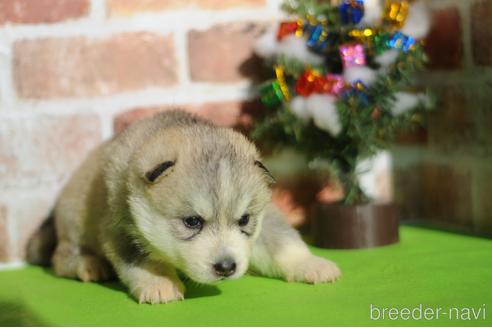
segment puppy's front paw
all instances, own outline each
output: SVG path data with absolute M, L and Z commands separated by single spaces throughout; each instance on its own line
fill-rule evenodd
M 184 293 L 185 289 L 183 284 L 179 281 L 174 281 L 166 277 L 152 276 L 138 282 L 132 287 L 131 292 L 140 304 L 145 303 L 155 304 L 166 303 L 177 300 L 184 300 Z
M 335 263 L 320 257 L 314 255 L 310 255 L 296 262 L 286 271 L 286 280 L 290 282 L 303 282 L 315 284 L 325 282 L 333 282 L 341 276 L 341 271 Z

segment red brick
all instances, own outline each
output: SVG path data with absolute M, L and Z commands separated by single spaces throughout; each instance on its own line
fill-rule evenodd
M 190 111 L 186 106 L 174 106 L 168 105 L 170 106 L 145 107 L 141 107 L 132 109 L 121 113 L 116 116 L 113 122 L 113 127 L 114 133 L 119 133 L 131 124 L 139 120 L 147 118 L 152 116 L 158 113 L 169 110 L 178 109 Z
M 418 128 L 411 130 L 407 130 L 399 132 L 396 137 L 395 142 L 400 145 L 426 145 L 428 140 L 428 132 L 426 128 L 422 127 L 418 127 Z
M 483 155 L 492 156 L 492 103 L 490 100 L 490 95 L 492 92 L 492 81 L 484 86 L 480 85 L 475 87 L 476 92 L 473 96 L 474 103 L 470 104 L 476 112 L 475 117 L 477 122 L 478 128 L 479 140 L 479 144 L 483 146 Z
M 86 153 L 101 141 L 101 126 L 98 115 L 79 115 L 65 116 L 43 115 L 34 115 L 30 117 L 23 116 L 2 118 L 0 122 L 0 187 L 30 187 L 47 181 L 54 182 L 59 182 L 70 176 L 71 172 L 78 166 L 85 157 Z
M 9 254 L 8 249 L 9 251 L 9 241 L 10 239 L 8 234 L 7 221 L 7 213 L 6 208 L 2 205 L 0 205 L 0 262 L 5 262 L 8 260 Z
M 88 14 L 89 8 L 89 0 L 0 0 L 0 24 L 12 23 L 17 24 L 34 24 L 59 22 L 71 19 L 79 18 Z
M 423 199 L 425 196 L 423 193 L 423 164 L 419 162 L 418 164 L 401 167 L 395 165 L 393 170 L 394 190 L 394 199 L 396 204 L 398 205 L 399 215 L 403 220 L 420 220 L 424 219 L 423 204 Z
M 462 24 L 459 11 L 456 7 L 451 7 L 444 9 L 438 9 L 433 12 L 433 23 L 430 31 L 425 41 L 425 48 L 430 60 L 427 67 L 437 70 L 454 69 L 463 68 L 463 52 L 462 29 Z
M 235 82 L 243 80 L 250 72 L 245 71 L 255 70 L 256 64 L 253 60 L 252 46 L 255 41 L 262 31 L 262 27 L 255 23 L 242 23 L 237 23 L 218 25 L 204 31 L 192 31 L 188 33 L 188 52 L 191 78 L 195 81 L 212 82 Z
M 143 89 L 149 87 L 166 87 L 174 84 L 176 80 L 174 49 L 171 36 L 164 36 L 145 32 L 120 34 L 108 39 L 89 39 L 84 37 L 66 38 L 54 38 L 23 40 L 16 42 L 14 46 L 14 78 L 16 90 L 20 98 L 37 99 L 45 99 L 65 97 L 76 97 L 110 95 L 120 92 Z
M 490 66 L 492 65 L 492 31 L 489 26 L 492 16 L 492 1 L 488 0 L 484 0 L 480 1 L 476 1 L 472 6 L 471 11 L 471 42 L 474 61 L 477 65 Z
M 399 207 L 400 217 L 405 220 L 424 220 L 439 223 L 444 226 L 453 227 L 460 227 L 469 231 L 473 224 L 472 172 L 467 168 L 462 168 L 452 164 L 439 164 L 428 162 L 421 162 L 403 167 L 394 167 L 394 183 L 395 199 Z
M 232 127 L 241 122 L 241 110 L 243 103 L 231 101 L 232 102 L 227 102 L 207 103 L 194 107 L 195 113 L 199 116 L 209 120 L 220 126 Z
M 467 102 L 467 98 L 471 96 L 472 90 L 465 86 L 455 86 L 453 87 L 446 87 L 435 90 L 440 103 L 435 110 L 428 115 L 428 124 L 429 142 L 430 146 L 441 151 L 454 151 L 458 148 L 466 147 L 475 142 L 476 138 L 477 129 L 473 114 L 473 110 Z
M 474 223 L 474 231 L 478 233 L 485 234 L 492 236 L 492 204 L 491 200 L 492 190 L 492 168 L 487 164 L 491 162 L 490 158 L 487 159 L 477 158 L 477 162 L 481 164 L 482 167 L 475 169 L 474 176 L 474 211 L 473 215 Z
M 196 8 L 217 10 L 218 9 L 226 9 L 238 7 L 244 8 L 253 7 L 259 7 L 265 5 L 265 0 L 230 0 L 226 1 L 220 0 L 141 0 L 137 1 L 131 0 L 108 0 L 107 5 L 109 14 L 112 16 L 129 16 L 143 12 L 151 12 L 169 10 L 188 8 Z
M 423 167 L 422 186 L 422 192 L 420 197 L 422 204 L 422 209 L 424 217 L 431 220 L 441 221 L 465 227 L 471 227 L 473 223 L 472 186 L 472 175 L 470 170 L 460 168 L 451 164 L 428 164 Z
M 251 112 L 253 111 L 252 107 L 256 108 L 259 105 L 255 102 L 249 102 L 231 101 L 229 102 L 217 102 L 194 105 L 189 104 L 177 106 L 173 105 L 166 105 L 154 107 L 146 107 L 136 108 L 122 113 L 116 116 L 113 126 L 115 133 L 119 133 L 130 124 L 140 119 L 149 117 L 161 112 L 178 108 L 192 113 L 211 121 L 218 125 L 232 127 L 247 126 L 252 124 Z

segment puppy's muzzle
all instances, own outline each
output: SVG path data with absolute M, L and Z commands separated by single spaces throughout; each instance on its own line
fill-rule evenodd
M 236 270 L 236 265 L 235 261 L 229 258 L 226 258 L 214 264 L 214 269 L 217 276 L 224 277 L 228 277 L 234 274 Z

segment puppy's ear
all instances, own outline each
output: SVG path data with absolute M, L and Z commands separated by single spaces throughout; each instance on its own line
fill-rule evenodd
M 159 177 L 167 170 L 176 164 L 175 163 L 174 161 L 166 161 L 157 165 L 153 168 L 145 173 L 145 178 L 147 182 L 153 183 Z
M 265 167 L 263 163 L 257 160 L 255 160 L 254 164 L 262 170 L 264 174 L 267 178 L 268 183 L 271 184 L 275 183 L 276 181 L 275 179 L 269 170 Z

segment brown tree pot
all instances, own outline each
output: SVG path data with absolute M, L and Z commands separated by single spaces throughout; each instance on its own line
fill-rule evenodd
M 399 240 L 398 221 L 396 205 L 390 204 L 377 204 L 373 203 L 361 205 L 344 205 L 333 203 L 317 203 L 312 207 L 311 219 L 312 233 L 314 244 L 319 247 L 326 248 L 344 249 L 367 248 L 397 243 Z

